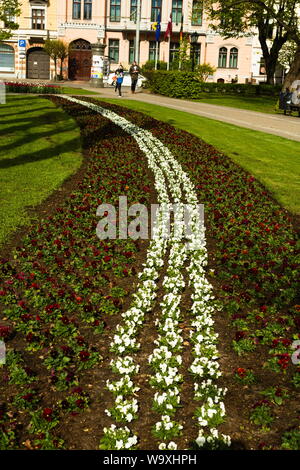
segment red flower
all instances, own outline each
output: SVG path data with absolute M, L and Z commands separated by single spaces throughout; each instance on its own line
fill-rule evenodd
M 242 368 L 237 368 L 236 372 L 239 376 L 239 377 L 243 378 L 245 377 L 247 372 L 246 373 L 246 369 Z
M 76 400 L 76 402 L 75 402 L 77 407 L 82 409 L 83 407 L 84 409 L 84 404 L 85 404 L 84 400 L 80 398 L 81 399 Z
M 50 422 L 51 420 L 52 422 L 53 416 L 53 409 L 49 408 L 45 408 L 43 411 L 42 415 L 44 419 Z
M 82 362 L 86 362 L 89 359 L 90 355 L 91 354 L 87 351 L 83 351 L 85 350 L 81 351 L 80 350 L 79 357 L 80 355 L 80 359 Z
M 109 262 L 111 260 L 111 256 L 107 255 L 103 258 L 104 260 L 104 262 Z
M 8 326 L 0 326 L 0 338 L 6 339 L 10 336 L 11 332 L 11 328 Z
M 246 337 L 246 332 L 242 331 L 237 331 L 235 335 L 236 341 L 240 341 L 242 339 Z

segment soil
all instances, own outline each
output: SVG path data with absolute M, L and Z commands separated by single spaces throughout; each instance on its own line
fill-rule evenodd
M 215 329 L 219 336 L 220 340 L 218 345 L 222 375 L 218 383 L 221 387 L 227 387 L 228 391 L 225 399 L 226 421 L 219 429 L 224 433 L 230 435 L 232 440 L 232 450 L 259 449 L 262 441 L 271 448 L 279 448 L 282 434 L 300 416 L 300 407 L 294 389 L 289 388 L 290 398 L 283 406 L 276 409 L 276 420 L 267 434 L 249 422 L 249 414 L 254 402 L 262 398 L 259 392 L 267 387 L 276 385 L 285 387 L 290 377 L 288 371 L 286 377 L 261 369 L 261 363 L 268 359 L 267 349 L 259 345 L 254 352 L 237 362 L 237 357 L 231 348 L 232 336 L 229 319 L 221 311 L 215 314 Z M 91 369 L 81 371 L 80 386 L 89 393 L 91 403 L 88 409 L 76 416 L 64 415 L 53 433 L 65 441 L 65 448 L 71 450 L 91 450 L 98 449 L 103 427 L 108 426 L 113 422 L 103 411 L 113 405 L 113 396 L 105 387 L 107 380 L 114 378 L 109 365 L 112 356 L 109 347 L 116 325 L 122 322 L 121 314 L 128 308 L 138 280 L 136 275 L 123 279 L 110 275 L 112 285 L 125 288 L 128 292 L 119 314 L 102 317 L 106 325 L 103 333 L 93 344 L 100 352 L 103 359 L 100 365 Z M 142 389 L 139 393 L 140 408 L 139 419 L 130 426 L 140 436 L 140 448 L 149 450 L 157 448 L 157 442 L 151 435 L 150 429 L 160 417 L 150 408 L 154 393 L 148 383 L 151 370 L 148 364 L 148 357 L 153 349 L 153 341 L 158 336 L 154 323 L 159 314 L 159 302 L 162 295 L 161 289 L 153 313 L 149 315 L 139 337 L 141 348 L 135 357 L 141 372 L 137 377 L 136 384 Z M 176 414 L 176 420 L 185 425 L 182 437 L 175 439 L 180 449 L 187 449 L 197 436 L 197 427 L 193 416 L 197 405 L 193 400 L 193 380 L 187 369 L 191 361 L 191 345 L 189 341 L 190 306 L 191 302 L 189 289 L 185 290 L 182 303 L 183 321 L 181 325 L 184 341 L 183 364 L 180 372 L 185 376 L 181 392 L 182 406 Z M 82 179 L 89 159 L 89 151 L 85 148 L 83 162 L 77 173 L 67 179 L 61 187 L 39 206 L 31 209 L 33 215 L 39 219 L 54 213 L 56 206 L 61 206 L 66 197 L 76 188 Z M 49 383 L 49 373 L 41 364 L 38 354 L 24 353 L 25 361 L 38 375 L 37 388 L 42 395 L 45 406 L 54 405 L 57 400 L 64 396 L 64 392 L 58 393 Z M 251 386 L 237 384 L 233 379 L 233 371 L 242 363 L 243 367 L 252 369 L 258 380 L 256 384 Z M 28 417 L 16 411 L 15 415 L 18 420 L 20 449 L 31 449 L 32 445 L 27 433 Z M 25 228 L 20 228 L 1 250 L 0 257 L 10 258 L 14 249 L 22 243 Z M 135 264 L 136 273 L 140 272 L 146 256 L 148 242 L 141 240 L 137 242 L 138 251 Z M 215 240 L 209 236 L 209 226 L 207 232 L 207 243 L 209 255 L 209 270 L 214 268 L 213 258 L 216 247 Z M 10 398 L 16 392 L 17 386 L 11 385 L 2 388 L 0 395 L 0 402 L 9 402 Z M 25 342 L 19 334 L 10 341 L 10 347 L 20 350 L 25 350 Z M 215 288 L 217 296 L 221 294 L 220 285 L 212 278 L 208 278 Z M 88 335 L 92 335 L 87 326 L 79 323 L 79 327 Z M 299 217 L 292 217 L 295 227 L 299 228 Z M 151 202 L 156 203 L 156 195 L 153 189 L 151 195 Z

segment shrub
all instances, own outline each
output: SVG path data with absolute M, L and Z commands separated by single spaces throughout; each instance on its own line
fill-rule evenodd
M 149 60 L 143 65 L 142 69 L 142 73 L 146 72 L 144 71 L 155 70 L 155 61 L 153 60 Z M 157 64 L 157 70 L 167 70 L 167 63 L 163 61 L 158 61 Z
M 200 99 L 202 93 L 214 93 L 235 95 L 252 96 L 258 95 L 277 96 L 281 88 L 280 84 L 275 86 L 264 84 L 255 85 L 235 83 L 212 83 L 200 82 L 197 78 L 196 73 L 185 71 L 144 70 L 144 74 L 148 80 L 148 87 L 152 92 L 168 96 L 177 98 L 196 99 Z

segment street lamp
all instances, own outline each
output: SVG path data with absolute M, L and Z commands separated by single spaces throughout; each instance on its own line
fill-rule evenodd
M 190 36 L 190 40 L 192 48 L 192 71 L 194 71 L 195 63 L 195 47 L 198 41 L 199 35 L 197 32 L 193 32 Z

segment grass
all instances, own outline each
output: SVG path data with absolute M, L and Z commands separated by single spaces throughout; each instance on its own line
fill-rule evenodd
M 28 224 L 30 220 L 28 207 L 36 206 L 48 197 L 55 189 L 59 188 L 64 180 L 78 169 L 82 160 L 80 134 L 79 129 L 73 120 L 60 109 L 57 109 L 51 101 L 39 97 L 22 95 L 18 96 L 7 96 L 7 105 L 0 105 L 0 122 L 1 126 L 0 139 L 0 245 L 19 227 Z
M 99 93 L 86 89 L 79 88 L 73 87 L 62 86 L 63 92 L 63 94 L 69 95 L 98 95 L 100 92 Z
M 278 97 L 258 96 L 240 96 L 213 94 L 207 93 L 203 93 L 203 97 L 196 101 L 205 103 L 231 107 L 272 114 L 276 113 L 275 107 L 278 100 Z M 283 111 L 276 111 L 281 113 Z
M 123 99 L 102 99 L 101 100 L 115 103 L 142 112 L 155 118 L 169 123 L 178 128 L 184 129 L 200 138 L 223 152 L 242 167 L 246 169 L 264 185 L 278 202 L 292 213 L 300 215 L 300 186 L 299 182 L 300 166 L 300 143 L 277 136 L 240 127 L 229 124 L 156 105 Z

